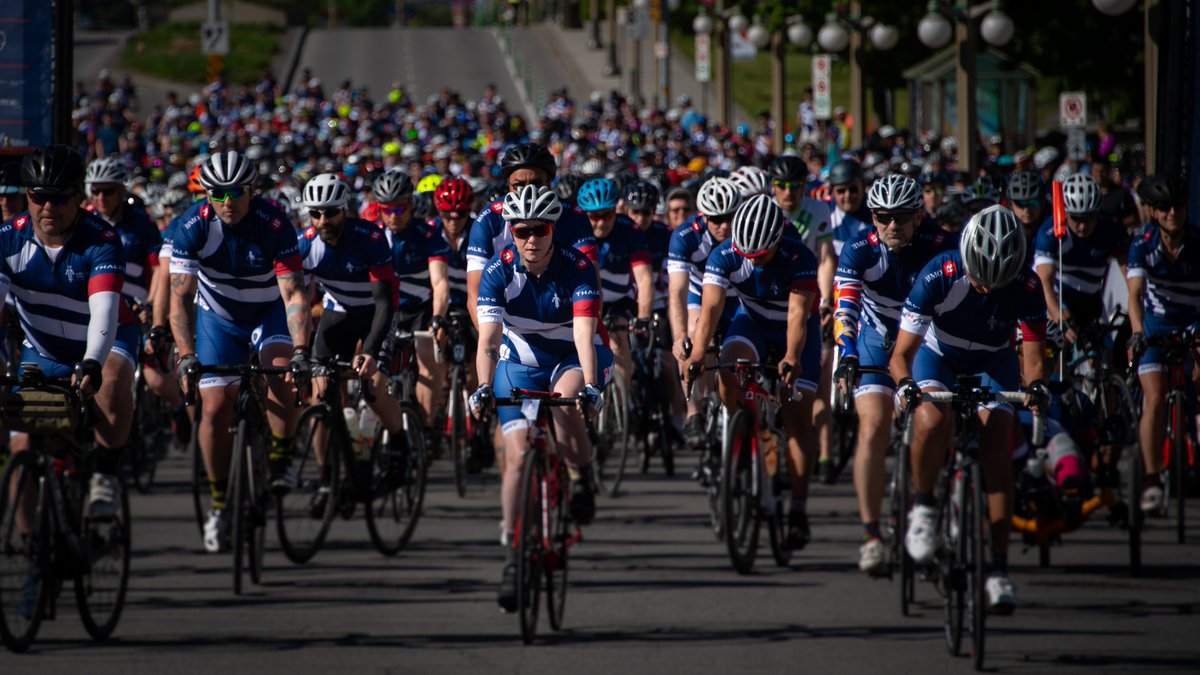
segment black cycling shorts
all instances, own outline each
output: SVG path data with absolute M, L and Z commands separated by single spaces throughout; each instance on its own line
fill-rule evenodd
M 367 337 L 371 329 L 374 314 L 373 310 L 348 313 L 326 310 L 322 314 L 313 345 L 313 357 L 317 360 L 326 360 L 330 359 L 349 360 L 358 353 L 359 342 Z

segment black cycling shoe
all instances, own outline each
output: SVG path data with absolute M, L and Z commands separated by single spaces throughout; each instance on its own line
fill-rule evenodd
M 515 612 L 518 608 L 517 583 L 517 567 L 516 563 L 508 563 L 503 567 L 502 578 L 498 591 L 497 600 L 498 604 L 503 611 L 507 613 Z
M 801 550 L 807 546 L 811 539 L 811 534 L 807 518 L 805 512 L 792 510 L 788 516 L 788 526 L 786 547 L 790 550 Z
M 583 476 L 578 480 L 571 480 L 571 487 L 570 516 L 577 523 L 581 525 L 589 525 L 595 517 L 595 498 L 591 478 L 588 472 L 590 469 L 581 472 Z
M 192 432 L 192 421 L 187 408 L 180 408 L 172 412 L 174 438 L 177 444 L 181 446 L 186 450 L 191 440 Z
M 692 448 L 702 447 L 704 443 L 704 439 L 703 420 L 700 414 L 690 416 L 686 419 L 682 431 L 683 441 L 686 446 Z
M 818 471 L 822 483 L 826 485 L 834 485 L 837 481 L 837 477 L 836 466 L 834 462 L 831 458 L 823 458 L 818 460 Z

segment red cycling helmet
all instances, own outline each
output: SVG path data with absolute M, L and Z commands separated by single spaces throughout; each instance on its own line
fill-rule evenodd
M 469 211 L 472 205 L 473 191 L 468 182 L 461 178 L 450 178 L 441 182 L 435 190 L 433 199 L 435 207 L 440 211 Z

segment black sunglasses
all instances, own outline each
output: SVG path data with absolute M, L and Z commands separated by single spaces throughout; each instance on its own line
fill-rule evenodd
M 310 209 L 308 212 L 309 218 L 315 221 L 322 218 L 331 219 L 335 217 L 340 213 L 340 209 Z
M 70 202 L 75 196 L 75 192 L 65 193 L 42 193 L 28 192 L 27 195 L 29 201 L 38 206 L 44 206 L 49 203 L 55 206 L 64 206 Z
M 872 215 L 880 224 L 887 225 L 894 223 L 904 223 L 910 221 L 917 211 L 899 211 L 897 212 L 873 212 Z
M 90 189 L 91 196 L 102 196 L 107 197 L 116 194 L 117 188 L 113 187 L 107 188 L 96 188 L 94 187 Z
M 533 236 L 540 237 L 546 237 L 552 232 L 552 224 L 548 223 L 540 223 L 538 224 L 511 228 L 514 239 L 523 240 L 527 239 Z

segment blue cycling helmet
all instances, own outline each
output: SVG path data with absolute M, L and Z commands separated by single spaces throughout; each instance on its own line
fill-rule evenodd
M 619 199 L 619 195 L 616 183 L 608 178 L 593 178 L 582 185 L 577 192 L 577 205 L 584 211 L 597 211 L 615 208 Z

